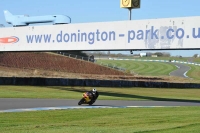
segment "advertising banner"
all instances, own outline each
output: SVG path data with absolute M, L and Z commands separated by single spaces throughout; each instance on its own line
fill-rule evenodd
M 74 24 L 52 25 L 31 26 L 17 27 L 0 28 L 0 51 L 43 51 L 66 50 L 79 50 L 83 51 L 85 50 L 89 51 L 102 50 L 118 50 L 116 51 L 125 50 L 159 50 L 164 49 L 168 50 L 173 49 L 200 49 L 200 17 L 185 17 L 183 18 L 166 18 L 160 19 L 140 20 L 124 21 L 108 22 L 86 23 Z

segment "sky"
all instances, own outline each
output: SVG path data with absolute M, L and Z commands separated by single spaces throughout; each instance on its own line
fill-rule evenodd
M 4 24 L 6 27 L 10 27 L 12 25 L 6 24 L 4 17 L 3 11 L 6 10 L 10 11 L 13 15 L 22 15 L 24 14 L 32 16 L 47 15 L 55 14 L 57 15 L 61 14 L 70 16 L 72 20 L 72 23 L 78 23 L 101 22 L 120 21 L 129 20 L 128 11 L 129 10 L 120 8 L 120 0 L 0 0 L 0 24 Z M 183 17 L 196 16 L 200 16 L 200 10 L 199 6 L 200 4 L 200 0 L 145 0 L 141 0 L 141 8 L 132 10 L 132 20 L 152 19 L 163 18 Z M 200 50 L 180 50 L 176 51 L 172 50 L 170 51 L 161 51 L 164 52 L 169 52 L 173 56 L 180 55 L 186 57 L 192 56 L 195 54 L 200 54 Z M 130 51 L 116 51 L 113 53 L 118 53 L 120 52 L 124 54 L 130 54 Z M 147 52 L 145 51 L 141 51 L 139 52 L 134 52 L 135 55 L 141 52 Z M 147 51 L 150 52 L 160 52 L 158 51 Z

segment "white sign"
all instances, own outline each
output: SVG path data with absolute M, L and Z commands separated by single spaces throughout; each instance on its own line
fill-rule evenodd
M 109 22 L 94 23 L 74 24 L 59 25 L 37 26 L 16 27 L 4 28 L 0 28 L 0 51 L 42 51 L 65 50 L 93 50 L 104 50 L 108 51 L 113 50 L 145 50 L 152 49 L 150 50 L 171 49 L 200 49 L 200 17 L 187 17 L 183 18 L 168 18 L 162 19 L 140 20 L 129 21 Z

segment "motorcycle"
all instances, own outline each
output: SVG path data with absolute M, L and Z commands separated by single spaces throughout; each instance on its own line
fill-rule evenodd
M 78 103 L 78 105 L 87 104 L 91 105 L 96 101 L 93 101 L 91 100 L 92 94 L 89 93 L 89 92 L 85 92 L 82 94 L 82 98 Z

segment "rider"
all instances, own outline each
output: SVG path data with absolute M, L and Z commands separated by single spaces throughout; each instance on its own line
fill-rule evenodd
M 91 102 L 97 101 L 95 100 L 98 98 L 99 94 L 95 88 L 90 91 L 88 92 L 93 95 L 92 96 L 91 99 L 92 97 Z

